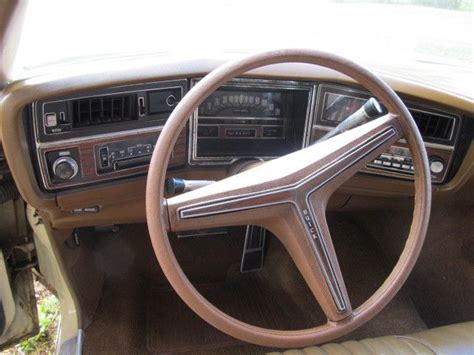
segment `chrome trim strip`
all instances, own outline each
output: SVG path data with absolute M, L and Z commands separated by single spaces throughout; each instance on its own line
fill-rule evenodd
M 147 127 L 143 128 L 133 129 L 115 132 L 111 133 L 107 133 L 99 134 L 76 138 L 71 138 L 64 140 L 60 141 L 48 142 L 40 143 L 39 147 L 44 149 L 45 148 L 55 148 L 63 146 L 69 146 L 72 144 L 77 144 L 90 142 L 97 141 L 103 139 L 111 139 L 125 137 L 132 137 L 138 134 L 156 132 L 160 132 L 164 126 L 161 125 L 159 126 Z
M 303 143 L 302 148 L 309 146 L 311 142 L 312 128 L 315 118 L 315 114 L 316 104 L 315 106 L 317 91 L 318 93 L 318 87 L 315 83 L 313 86 L 310 100 L 308 102 L 308 106 L 306 115 L 305 126 L 303 134 Z
M 298 207 L 298 212 L 305 223 L 306 228 L 310 231 L 313 229 L 312 224 L 315 228 L 315 233 L 310 233 L 310 243 L 313 247 L 313 251 L 317 259 L 334 301 L 338 312 L 344 312 L 348 308 L 343 295 L 340 284 L 336 275 L 333 264 L 329 255 L 325 241 L 322 237 L 323 233 L 321 231 L 320 225 L 318 224 L 313 212 L 306 206 L 302 209 Z M 308 216 L 309 220 L 303 216 Z
M 449 151 L 454 151 L 454 146 L 445 145 L 437 143 L 425 142 L 424 141 L 424 145 L 429 148 L 444 150 Z M 407 144 L 406 140 L 403 138 L 398 141 L 405 144 Z

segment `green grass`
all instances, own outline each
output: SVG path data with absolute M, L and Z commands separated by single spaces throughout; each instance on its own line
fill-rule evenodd
M 36 335 L 22 342 L 11 348 L 1 352 L 1 354 L 54 354 L 56 338 L 59 320 L 59 304 L 58 299 L 41 284 L 37 281 L 35 281 L 35 291 L 37 302 L 37 306 L 39 326 L 39 333 Z
M 25 353 L 53 353 L 54 349 L 59 311 L 59 304 L 57 299 L 54 295 L 50 294 L 49 295 L 39 300 L 38 304 L 39 332 L 37 335 L 22 342 L 16 346 L 19 351 Z

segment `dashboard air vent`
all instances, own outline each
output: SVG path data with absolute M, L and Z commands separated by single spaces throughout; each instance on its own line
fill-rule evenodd
M 416 110 L 410 110 L 411 113 L 416 123 L 423 138 L 442 140 L 450 140 L 451 138 L 454 127 L 455 118 L 440 115 L 428 112 Z
M 102 96 L 72 100 L 73 128 L 82 127 L 112 123 L 123 122 L 137 120 L 138 118 L 136 107 L 136 95 L 133 94 L 129 95 L 124 95 Z

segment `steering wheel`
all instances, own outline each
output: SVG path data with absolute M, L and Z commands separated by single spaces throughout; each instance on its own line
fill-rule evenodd
M 146 196 L 146 209 L 149 232 L 154 251 L 164 273 L 172 286 L 185 303 L 203 319 L 223 332 L 247 342 L 272 347 L 303 347 L 328 341 L 344 335 L 359 327 L 380 312 L 391 300 L 405 282 L 417 259 L 424 241 L 430 216 L 431 196 L 431 183 L 426 150 L 416 125 L 404 103 L 386 83 L 364 68 L 342 57 L 314 50 L 291 49 L 264 52 L 222 65 L 204 78 L 187 93 L 172 113 L 164 126 L 153 153 L 147 179 Z M 270 161 L 251 169 L 204 187 L 168 199 L 164 199 L 164 183 L 170 156 L 179 134 L 195 109 L 214 91 L 231 79 L 258 67 L 286 62 L 307 63 L 323 66 L 340 72 L 359 82 L 383 103 L 389 112 L 384 116 L 322 142 Z M 169 241 L 168 232 L 201 229 L 236 225 L 258 225 L 272 232 L 283 244 L 327 317 L 327 323 L 314 328 L 299 330 L 280 330 L 261 328 L 238 320 L 221 311 L 205 299 L 188 280 L 174 254 Z M 395 267 L 379 289 L 364 303 L 356 309 L 352 308 L 334 249 L 325 215 L 328 200 L 334 191 L 369 162 L 386 150 L 403 136 L 409 144 L 415 169 L 415 199 L 412 223 L 405 246 Z

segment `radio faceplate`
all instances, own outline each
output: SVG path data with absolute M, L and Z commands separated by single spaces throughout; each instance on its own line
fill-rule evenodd
M 97 175 L 105 174 L 135 167 L 149 164 L 154 147 L 156 143 L 157 137 L 153 136 L 135 139 L 131 139 L 99 144 L 94 147 Z
M 46 173 L 44 177 L 44 184 L 47 189 L 51 190 L 82 185 L 124 177 L 143 174 L 147 172 L 152 152 L 162 128 L 153 130 L 145 130 L 113 136 L 85 139 L 70 146 L 51 146 L 47 148 L 40 148 L 39 154 L 41 165 L 46 167 Z M 78 167 L 78 173 L 72 179 L 60 179 L 54 171 L 53 167 L 59 157 L 69 156 L 73 158 Z M 170 167 L 183 166 L 186 162 L 186 135 L 184 130 L 181 134 L 175 146 L 169 165 Z

